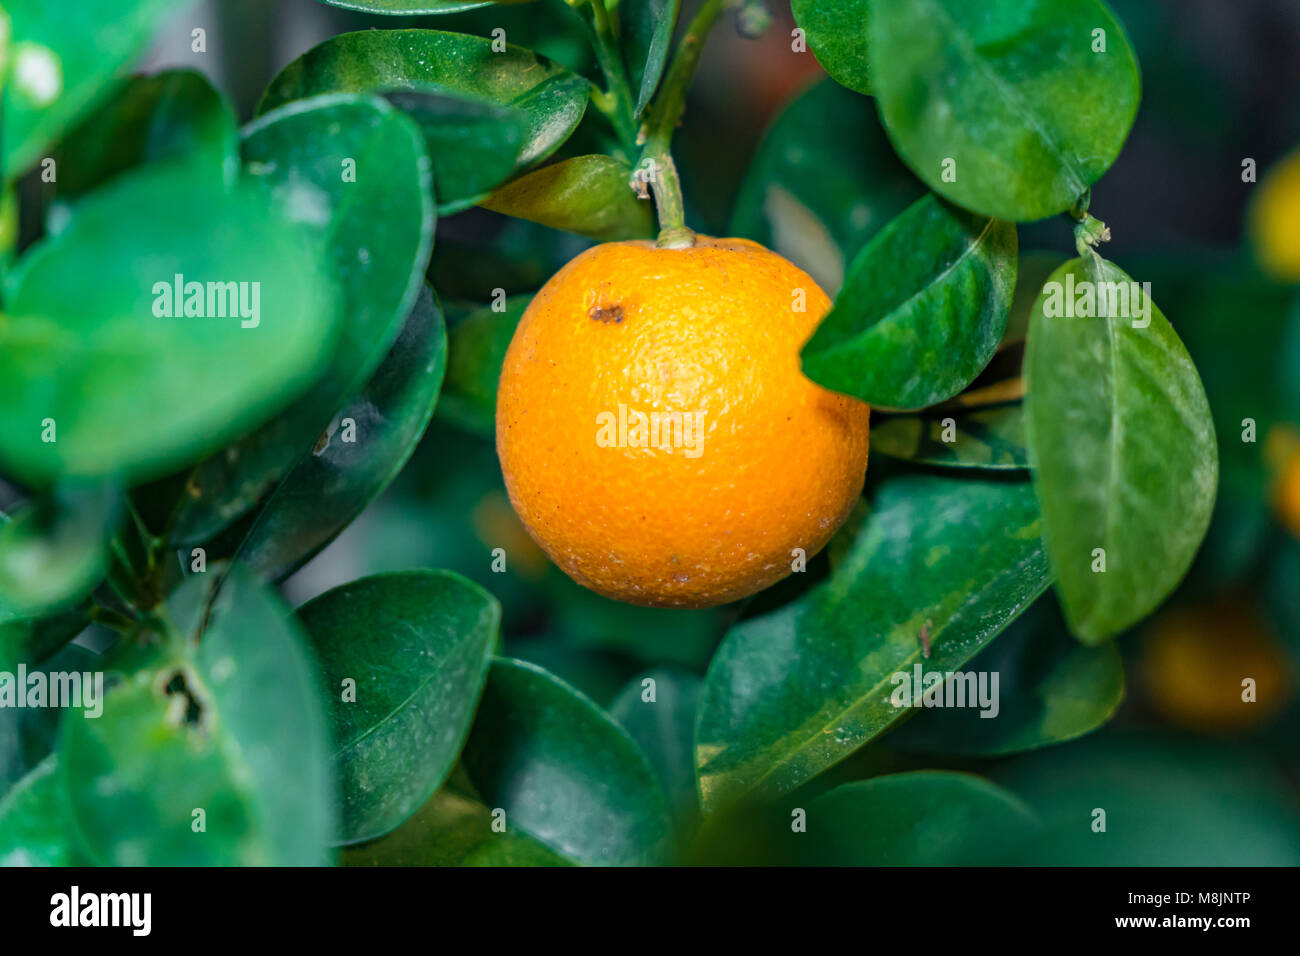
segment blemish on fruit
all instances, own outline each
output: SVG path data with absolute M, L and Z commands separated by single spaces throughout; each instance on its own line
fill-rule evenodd
M 588 314 L 591 319 L 604 323 L 621 323 L 624 317 L 624 312 L 621 304 L 615 304 L 607 307 L 597 306 L 592 306 Z

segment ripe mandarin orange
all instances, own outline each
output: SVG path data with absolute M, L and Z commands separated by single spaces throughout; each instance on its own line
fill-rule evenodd
M 498 393 L 497 448 L 511 502 L 528 531 L 554 562 L 579 583 L 612 598 L 648 606 L 705 607 L 743 598 L 790 574 L 797 548 L 810 557 L 823 547 L 859 498 L 868 456 L 868 406 L 814 384 L 801 373 L 799 351 L 831 304 L 810 276 L 783 258 L 749 240 L 699 237 L 693 247 L 663 250 L 650 241 L 613 242 L 591 248 L 567 264 L 538 293 L 524 314 L 506 355 Z

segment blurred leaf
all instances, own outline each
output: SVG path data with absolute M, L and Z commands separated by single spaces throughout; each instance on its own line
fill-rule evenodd
M 480 204 L 487 209 L 536 222 L 551 228 L 568 231 L 602 241 L 653 237 L 657 231 L 653 203 L 647 200 L 638 200 L 629 185 L 633 170 L 626 163 L 608 156 L 590 155 L 565 160 L 529 173 L 498 188 Z
M 0 867 L 27 866 L 70 866 L 85 865 L 72 840 L 66 812 L 57 787 L 55 758 L 50 756 L 34 768 L 11 789 L 0 797 Z
M 981 777 L 969 774 L 940 771 L 922 771 L 887 775 L 840 786 L 818 797 L 807 807 L 808 833 L 797 840 L 803 865 L 830 866 L 983 866 L 1007 863 L 1021 847 L 1035 838 L 1041 826 L 1033 813 L 1018 797 Z
M 413 817 L 391 834 L 370 843 L 344 849 L 341 862 L 346 866 L 430 866 L 513 867 L 567 866 L 571 864 L 561 856 L 525 834 L 508 829 L 500 831 L 493 830 L 493 812 L 473 798 L 444 787 Z
M 265 189 L 244 180 L 229 191 L 166 166 L 151 166 L 122 177 L 83 200 L 67 229 L 31 248 L 10 278 L 7 316 L 0 316 L 0 403 L 7 411 L 0 423 L 0 455 L 17 476 L 35 481 L 122 473 L 130 483 L 164 474 L 217 448 L 282 407 L 312 376 L 330 352 L 336 327 L 334 281 L 322 256 L 297 226 L 277 216 Z M 206 285 L 207 295 L 183 298 L 181 315 L 156 315 L 155 310 L 175 311 L 174 285 Z
M 1043 311 L 1059 300 L 1072 313 L 1075 302 L 1065 302 L 1067 276 L 1096 290 L 1095 299 L 1104 298 L 1101 283 L 1131 284 L 1130 276 L 1092 252 L 1086 258 L 1070 260 L 1053 274 L 1057 295 L 1041 295 L 1032 317 L 1025 361 L 1027 440 L 1043 515 L 1044 538 L 1057 577 L 1060 596 L 1070 628 L 1084 643 L 1097 644 L 1142 619 L 1172 591 L 1189 567 L 1209 523 L 1217 479 L 1217 454 L 1213 423 L 1204 390 L 1182 343 L 1159 309 L 1142 293 L 1150 326 L 1135 329 L 1129 316 L 1050 317 Z M 1126 308 L 1115 302 L 1105 311 L 1139 314 L 1137 301 Z M 1104 573 L 1093 571 L 1099 558 L 1094 549 L 1104 549 Z
M 86 597 L 103 576 L 108 564 L 108 542 L 121 511 L 121 493 L 111 482 L 84 486 L 62 486 L 26 505 L 9 520 L 0 515 L 0 622 L 7 617 L 43 617 L 64 609 Z
M 1140 80 L 1133 52 L 1120 24 L 1099 0 L 1042 0 L 1029 6 L 1019 0 L 870 0 L 867 19 L 869 48 L 890 53 L 873 64 L 871 82 L 883 122 L 899 155 L 922 180 L 946 198 L 973 211 L 1015 222 L 1040 219 L 1068 209 L 1114 162 L 1134 121 L 1140 94 Z M 1105 53 L 1093 49 L 1104 40 Z
M 59 785 L 74 817 L 80 839 L 98 863 L 113 865 L 312 865 L 326 861 L 325 847 L 335 831 L 327 738 L 319 685 L 296 625 L 283 607 L 238 567 L 224 581 L 201 642 L 175 640 L 154 652 L 153 667 L 129 675 L 107 694 L 101 718 L 66 720 L 58 747 Z M 208 577 L 191 577 L 177 602 L 191 601 L 207 589 Z M 204 810 L 205 831 L 193 830 L 198 808 Z
M 1028 468 L 1025 446 L 1022 406 L 1017 404 L 980 408 L 963 414 L 943 417 L 925 416 L 894 416 L 878 418 L 871 428 L 870 441 L 872 451 L 892 457 L 936 466 L 1001 470 Z M 951 442 L 944 439 L 951 420 Z
M 170 0 L 65 0 L 59 4 L 41 0 L 5 0 L 4 10 L 9 16 L 12 41 L 9 51 L 10 62 L 0 98 L 0 115 L 4 116 L 5 132 L 0 160 L 0 180 L 11 181 L 39 159 L 45 150 L 103 97 L 119 72 L 142 52 L 162 20 L 186 5 Z
M 1068 260 L 1062 253 L 1020 250 L 1018 257 L 1016 286 L 1003 337 L 1003 348 L 1026 339 L 1034 306 L 1044 285 L 1054 271 Z
M 868 0 L 792 0 L 792 13 L 797 24 L 804 29 L 808 45 L 818 62 L 834 80 L 853 91 L 867 95 L 871 93 L 871 65 L 867 47 L 867 14 Z
M 587 81 L 527 49 L 509 45 L 504 53 L 493 52 L 491 39 L 433 30 L 372 30 L 334 36 L 294 61 L 272 80 L 257 110 L 264 112 L 290 100 L 325 92 L 382 92 L 396 99 L 400 108 L 410 109 L 429 140 L 440 204 L 457 199 L 476 199 L 501 180 L 495 174 L 503 157 L 502 120 L 520 114 L 522 138 L 513 168 L 520 169 L 544 159 L 567 139 L 581 119 L 589 96 Z M 438 165 L 446 160 L 469 181 L 460 181 Z M 501 179 L 512 169 L 507 165 Z
M 702 802 L 707 812 L 745 798 L 778 795 L 801 785 L 880 734 L 907 712 L 891 700 L 918 665 L 931 672 L 955 670 L 986 645 L 1050 584 L 1050 574 L 1040 539 L 1037 507 L 1029 483 L 922 476 L 899 477 L 884 484 L 850 553 L 825 583 L 795 604 L 736 625 L 729 633 L 710 666 L 701 700 L 696 742 Z M 932 652 L 923 658 L 922 632 L 928 636 Z
M 296 102 L 261 117 L 244 130 L 244 157 L 252 175 L 271 186 L 274 200 L 287 217 L 314 232 L 340 278 L 343 321 L 334 354 L 308 392 L 281 414 L 193 469 L 173 516 L 168 537 L 176 546 L 203 543 L 249 510 L 279 481 L 327 426 L 340 405 L 368 380 L 392 345 L 419 294 L 433 238 L 435 219 L 428 166 L 422 139 L 409 119 L 378 98 L 343 94 Z
M 65 710 L 59 707 L 26 707 L 0 706 L 0 795 L 49 758 L 55 747 L 61 717 Z M 44 653 L 14 660 L 0 659 L 0 673 L 7 674 L 14 688 L 22 687 L 23 681 L 19 668 L 24 668 L 28 679 L 38 672 L 46 676 L 47 686 L 51 674 L 92 673 L 100 669 L 100 656 L 80 645 L 71 644 L 54 653 Z M 81 702 L 93 711 L 97 705 L 96 701 L 86 699 L 83 693 Z M 69 719 L 82 719 L 79 712 L 68 709 Z M 82 687 L 86 686 L 83 676 Z
M 241 544 L 238 557 L 265 578 L 280 580 L 319 552 L 385 488 L 404 465 L 429 424 L 446 368 L 447 339 L 442 313 L 429 287 L 425 285 L 396 342 L 362 393 L 342 409 L 336 425 L 316 448 L 306 453 L 273 492 Z
M 924 193 L 924 189 L 894 155 L 869 101 L 828 80 L 816 84 L 789 103 L 766 133 L 741 185 L 730 226 L 731 234 L 750 238 L 787 256 L 822 283 L 825 264 L 791 252 L 790 229 L 781 227 L 793 200 L 828 231 L 840 253 L 838 273 L 842 278 L 844 262 L 851 260 L 871 237 Z M 838 288 L 827 288 L 828 295 L 835 295 Z
M 333 761 L 343 789 L 340 842 L 355 843 L 376 838 L 395 829 L 429 799 L 452 770 L 469 729 L 486 676 L 500 621 L 500 607 L 491 595 L 462 577 L 447 572 L 423 570 L 372 576 L 338 587 L 312 600 L 296 612 L 314 647 L 322 670 L 335 746 Z M 346 680 L 354 681 L 352 700 L 345 700 Z
M 496 395 L 503 362 L 516 327 L 532 297 L 521 296 L 504 301 L 505 311 L 497 311 L 490 307 L 478 309 L 452 327 L 449 332 L 449 350 L 446 383 L 439 405 L 439 413 L 443 418 L 482 435 L 491 436 L 495 428 Z
M 679 670 L 660 667 L 633 679 L 610 705 L 610 716 L 624 728 L 646 755 L 667 796 L 679 837 L 689 834 L 698 826 L 700 817 L 694 758 L 694 734 L 698 701 L 702 685 L 700 677 Z M 643 683 L 647 678 L 654 681 L 654 700 L 646 700 Z
M 990 775 L 1027 802 L 1045 822 L 1044 832 L 1028 846 L 1020 862 L 1026 865 L 1075 866 L 1300 866 L 1300 823 L 1292 790 L 1266 768 L 1266 762 L 1247 750 L 1173 737 L 1106 732 L 1063 748 L 1048 749 L 998 766 Z M 1096 831 L 1099 810 L 1105 810 L 1104 831 Z
M 819 384 L 875 405 L 897 408 L 922 408 L 951 397 L 970 384 L 987 364 L 1001 341 L 1015 286 L 1016 262 L 1016 231 L 1012 224 L 971 215 L 930 195 L 918 201 L 881 231 L 855 259 L 843 289 L 802 352 L 803 372 Z
M 0 671 L 14 671 L 18 664 L 34 665 L 42 661 L 77 636 L 88 625 L 86 607 L 79 607 L 44 618 L 33 619 L 19 616 L 4 604 L 0 602 Z
M 478 713 L 463 759 L 468 775 L 488 806 L 504 808 L 508 828 L 527 834 L 573 862 L 596 865 L 646 865 L 659 861 L 671 834 L 666 801 L 643 754 L 622 729 L 589 700 L 538 667 L 518 661 L 498 659 L 493 662 Z
M 194 163 L 205 168 L 195 174 L 211 181 L 233 182 L 239 167 L 239 132 L 229 103 L 198 71 L 176 69 L 149 76 L 132 76 L 60 142 L 57 153 L 58 173 L 56 198 L 61 201 L 73 200 L 122 173 L 146 163 L 162 161 Z
M 623 50 L 635 103 L 635 116 L 640 117 L 650 102 L 664 72 L 679 11 L 681 0 L 620 0 L 618 8 Z
M 1092 649 L 1071 639 L 1055 613 L 1049 614 L 1055 603 L 1044 599 L 1010 625 L 1001 637 L 972 660 L 965 671 L 998 675 L 997 710 L 989 717 L 979 708 L 924 709 L 889 737 L 890 746 L 911 750 L 946 754 L 994 756 L 1029 750 L 1070 740 L 1095 730 L 1113 716 L 1125 694 L 1124 665 L 1113 642 Z
M 528 0 L 318 0 L 329 5 L 346 9 L 379 14 L 403 15 L 426 14 L 445 14 L 469 10 L 495 3 L 528 2 Z

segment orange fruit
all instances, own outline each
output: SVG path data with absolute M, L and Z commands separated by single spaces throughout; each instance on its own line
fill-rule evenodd
M 1248 212 L 1248 230 L 1259 262 L 1266 274 L 1284 282 L 1300 282 L 1300 149 L 1280 160 L 1262 179 Z
M 579 583 L 609 597 L 647 606 L 704 607 L 744 598 L 791 573 L 800 548 L 808 558 L 821 549 L 848 514 L 861 493 L 868 453 L 868 406 L 824 389 L 802 376 L 799 352 L 831 304 L 810 276 L 786 260 L 750 240 L 698 237 L 693 247 L 664 250 L 645 240 L 607 243 L 583 252 L 557 273 L 534 298 L 521 319 L 504 361 L 497 402 L 497 447 L 509 497 L 524 526 L 553 561 Z

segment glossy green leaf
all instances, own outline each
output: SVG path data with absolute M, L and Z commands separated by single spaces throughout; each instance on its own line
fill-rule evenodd
M 179 9 L 173 0 L 72 0 L 54 5 L 43 0 L 6 0 L 3 11 L 8 14 L 11 39 L 7 74 L 0 97 L 0 116 L 4 116 L 5 130 L 0 155 L 0 180 L 10 181 L 42 157 L 42 152 L 108 91 L 117 73 L 142 53 L 166 15 Z
M 639 200 L 629 185 L 633 170 L 624 162 L 602 154 L 572 158 L 539 169 L 496 189 L 481 205 L 489 209 L 602 241 L 653 237 L 657 231 L 653 203 L 648 200 Z
M 795 21 L 805 32 L 807 44 L 819 63 L 834 80 L 853 91 L 863 94 L 871 94 L 871 65 L 868 50 L 867 9 L 869 0 L 792 0 L 791 6 Z
M 195 172 L 217 181 L 232 182 L 239 167 L 239 133 L 231 107 L 203 74 L 192 70 L 169 70 L 151 76 L 132 76 L 59 143 L 58 159 L 57 200 L 73 200 L 120 174 L 145 163 L 163 161 L 192 163 L 201 168 Z
M 622 729 L 589 700 L 542 669 L 520 661 L 498 659 L 493 662 L 479 712 L 462 760 L 471 780 L 489 807 L 505 809 L 507 828 L 525 833 L 573 862 L 595 865 L 645 865 L 658 861 L 666 849 L 671 830 L 664 796 L 644 755 Z
M 926 709 L 889 736 L 890 746 L 915 751 L 962 755 L 999 756 L 1064 742 L 1095 730 L 1113 716 L 1125 694 L 1125 676 L 1122 660 L 1113 642 L 1092 649 L 1070 639 L 1052 601 L 1042 600 L 1012 624 L 1000 638 L 970 662 L 966 670 L 998 676 L 996 712 L 991 708 Z
M 244 158 L 253 176 L 268 184 L 283 215 L 314 231 L 340 279 L 342 319 L 339 338 L 331 360 L 306 394 L 262 427 L 200 464 L 191 475 L 172 520 L 168 538 L 178 546 L 202 543 L 251 509 L 318 438 L 342 403 L 369 379 L 391 346 L 419 293 L 433 238 L 435 219 L 429 171 L 423 142 L 411 121 L 379 98 L 342 94 L 295 102 L 259 118 L 244 130 Z
M 1034 753 L 1000 765 L 991 772 L 992 778 L 1028 803 L 1045 823 L 1043 834 L 1028 846 L 1020 861 L 1023 865 L 1177 867 L 1300 866 L 1300 819 L 1292 787 L 1269 768 L 1268 761 L 1250 749 L 1176 737 L 1106 731 L 1068 746 Z M 1104 811 L 1104 831 L 1097 831 L 1098 810 Z
M 369 843 L 344 849 L 341 862 L 346 866 L 401 866 L 546 867 L 573 865 L 563 857 L 527 835 L 510 829 L 494 829 L 493 811 L 471 797 L 444 787 L 413 817 L 391 834 Z
M 8 617 L 43 617 L 65 609 L 83 599 L 103 577 L 108 563 L 108 541 L 121 510 L 121 493 L 112 484 L 61 487 L 16 511 L 10 521 L 0 517 L 0 621 Z
M 317 248 L 296 225 L 280 219 L 261 185 L 243 181 L 230 190 L 195 179 L 183 168 L 152 166 L 121 177 L 83 201 L 67 229 L 32 248 L 10 278 L 7 315 L 0 318 L 0 457 L 15 474 L 35 481 L 122 473 L 132 482 L 162 475 L 219 447 L 284 406 L 331 353 L 336 324 L 334 280 Z M 181 315 L 175 314 L 177 276 L 207 295 L 181 296 Z
M 1028 468 L 1024 436 L 1023 407 L 1017 404 L 980 408 L 961 414 L 892 416 L 874 419 L 870 436 L 871 452 L 936 466 L 1002 470 Z
M 446 382 L 437 413 L 460 426 L 483 435 L 494 434 L 496 398 L 502 366 L 516 327 L 532 296 L 520 296 L 504 301 L 505 311 L 496 311 L 490 306 L 474 311 L 449 330 L 449 353 Z
M 1184 576 L 1206 531 L 1213 506 L 1218 472 L 1215 433 L 1207 400 L 1195 368 L 1176 333 L 1145 291 L 1134 290 L 1130 276 L 1092 252 L 1057 269 L 1034 309 L 1025 361 L 1027 439 L 1043 520 L 1045 542 L 1056 573 L 1061 600 L 1073 633 L 1087 643 L 1099 643 L 1140 620 L 1163 600 Z M 1093 315 L 1109 301 L 1108 316 Z
M 782 254 L 809 272 L 832 297 L 842 285 L 845 268 L 867 241 L 924 193 L 923 187 L 896 158 L 870 103 L 831 81 L 820 82 L 790 102 L 767 131 L 742 183 L 730 225 L 731 234 L 750 238 Z
M 0 867 L 23 866 L 73 866 L 85 864 L 75 846 L 57 784 L 55 757 L 47 757 L 6 793 L 0 796 Z
M 808 835 L 799 838 L 801 862 L 807 865 L 832 866 L 985 866 L 1007 863 L 1027 843 L 1036 837 L 1041 827 L 1031 809 L 1011 793 L 981 777 L 970 774 L 936 771 L 920 771 L 881 776 L 837 787 L 812 801 L 807 809 Z
M 392 349 L 363 391 L 342 409 L 326 436 L 295 465 L 262 508 L 239 549 L 239 558 L 267 579 L 279 579 L 294 571 L 324 547 L 394 479 L 419 441 L 433 413 L 446 366 L 447 339 L 442 313 L 430 289 L 426 284 Z
M 870 77 L 880 113 L 893 145 L 910 168 L 937 193 L 973 211 L 1011 221 L 1037 220 L 1069 209 L 1114 162 L 1134 121 L 1141 92 L 1135 56 L 1120 24 L 1100 0 L 1043 0 L 1030 4 L 1017 0 L 871 0 L 868 6 L 868 46 L 889 54 L 877 56 Z
M 487 673 L 500 622 L 500 606 L 490 594 L 458 575 L 439 571 L 413 571 L 372 576 L 332 589 L 299 609 L 298 614 L 316 652 L 327 691 L 334 746 L 333 760 L 343 791 L 340 843 L 369 841 L 395 829 L 426 802 L 451 771 L 468 732 Z
M 656 90 L 665 68 L 680 7 L 680 0 L 621 0 L 618 8 L 623 50 L 635 103 L 634 113 L 638 117 L 644 112 Z
M 630 681 L 610 706 L 610 716 L 621 725 L 642 749 L 659 779 L 667 796 L 678 834 L 688 833 L 698 824 L 699 808 L 694 759 L 694 733 L 698 703 L 702 682 L 697 676 L 677 669 L 657 668 Z M 645 680 L 653 680 L 653 696 L 646 685 Z
M 825 387 L 854 396 L 870 404 L 894 408 L 922 408 L 954 396 L 972 382 L 990 360 L 1001 341 L 1015 286 L 1017 245 L 1015 227 L 1009 223 L 976 216 L 927 195 L 894 220 L 864 248 L 854 262 L 842 291 L 802 352 L 804 374 Z
M 854 751 L 904 717 L 905 709 L 892 702 L 905 677 L 910 683 L 918 666 L 927 672 L 956 670 L 978 652 L 1049 586 L 1050 574 L 1039 536 L 1039 512 L 1028 482 L 903 476 L 884 483 L 850 552 L 828 580 L 799 601 L 732 627 L 710 666 L 701 699 L 695 746 L 703 806 L 707 811 L 751 797 L 773 796 L 794 789 Z M 931 643 L 925 658 L 923 636 Z
M 500 181 L 484 174 L 473 176 L 475 169 L 495 172 L 503 156 L 502 119 L 518 117 L 522 131 L 517 154 L 509 156 L 517 170 L 537 162 L 552 153 L 576 128 L 587 105 L 588 81 L 522 47 L 508 46 L 505 52 L 494 52 L 492 39 L 433 30 L 372 30 L 334 36 L 290 64 L 272 80 L 258 108 L 261 113 L 288 101 L 326 92 L 381 92 L 395 99 L 400 108 L 410 109 L 427 136 L 434 135 L 429 144 L 440 204 L 485 192 Z M 458 164 L 449 170 L 439 166 L 443 162 Z M 453 171 L 468 178 L 457 183 Z M 477 117 L 465 112 L 470 106 L 477 110 Z
M 100 865 L 313 865 L 326 861 L 325 847 L 335 831 L 326 728 L 318 680 L 295 624 L 282 606 L 238 567 L 226 578 L 212 609 L 211 621 L 197 646 L 176 640 L 155 652 L 152 667 L 130 674 L 107 694 L 101 718 L 66 720 L 57 751 L 60 787 L 73 815 L 80 841 Z M 193 602 L 212 578 L 200 575 L 190 579 L 178 603 Z M 195 827 L 201 808 L 205 829 Z

